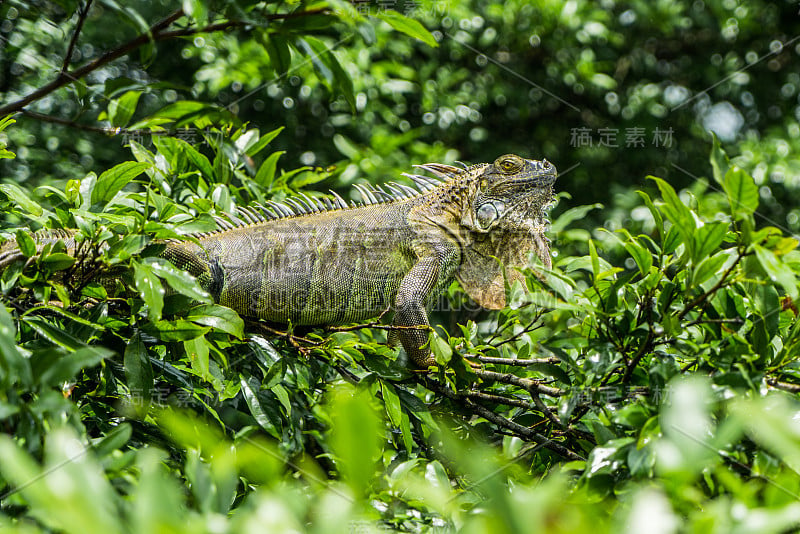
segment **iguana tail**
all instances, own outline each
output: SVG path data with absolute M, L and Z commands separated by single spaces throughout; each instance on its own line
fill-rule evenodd
M 68 254 L 73 255 L 76 247 L 76 242 L 74 238 L 75 230 L 57 229 L 47 229 L 38 231 L 31 234 L 36 247 L 36 254 L 41 253 L 44 247 L 48 244 L 54 243 L 58 241 L 63 241 Z M 0 272 L 4 271 L 7 267 L 17 261 L 26 259 L 26 257 L 19 248 L 15 239 L 10 239 L 0 244 Z
M 205 254 L 200 247 L 188 241 L 169 240 L 161 243 L 165 248 L 157 255 L 167 260 L 180 269 L 188 272 L 196 278 L 201 287 L 216 297 L 220 293 L 224 279 L 221 268 L 216 261 L 208 261 Z M 12 238 L 0 244 L 0 275 L 11 265 L 19 261 L 33 262 L 43 251 L 46 246 L 60 241 L 64 243 L 64 252 L 73 257 L 80 256 L 82 243 L 75 240 L 76 231 L 63 229 L 47 229 L 30 234 L 36 247 L 36 253 L 27 258 L 19 248 L 16 240 Z

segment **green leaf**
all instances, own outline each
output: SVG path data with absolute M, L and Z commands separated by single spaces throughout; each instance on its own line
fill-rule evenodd
M 588 242 L 589 252 L 590 252 L 592 275 L 593 273 L 593 278 L 596 282 L 600 272 L 600 262 L 595 245 L 594 246 L 594 241 L 590 239 Z
M 209 369 L 209 346 L 207 341 L 203 335 L 198 337 L 184 341 L 183 345 L 192 367 L 203 379 L 208 381 L 212 379 Z
M 274 33 L 266 35 L 266 31 L 260 34 L 264 36 L 259 39 L 264 47 L 269 57 L 270 63 L 275 72 L 278 76 L 282 75 L 289 70 L 291 63 L 291 53 L 286 38 L 278 34 Z
M 663 225 L 663 218 L 660 211 L 655 207 L 651 199 L 648 194 L 642 191 L 637 191 L 637 192 L 644 202 L 654 219 L 656 229 L 659 234 L 659 237 L 663 239 Z
M 249 408 L 251 414 L 257 423 L 261 427 L 275 438 L 280 438 L 280 434 L 265 412 L 259 401 L 256 391 L 253 390 L 248 381 L 241 373 L 239 376 L 242 394 Z
M 653 257 L 649 250 L 633 237 L 629 237 L 629 241 L 623 243 L 625 250 L 629 253 L 636 263 L 643 277 L 648 275 L 653 262 Z
M 0 304 L 0 386 L 9 386 L 16 383 L 20 383 L 26 386 L 30 386 L 32 379 L 30 359 L 16 343 L 17 328 L 14 320 L 6 309 L 4 305 Z
M 278 384 L 282 381 L 286 371 L 286 363 L 284 359 L 280 359 L 271 364 L 262 381 L 265 388 L 271 388 Z
M 291 181 L 290 187 L 294 190 L 299 190 L 303 188 L 320 182 L 329 177 L 329 173 L 325 172 L 318 172 L 311 170 L 297 174 Z
M 667 232 L 666 236 L 664 238 L 662 246 L 662 254 L 671 254 L 681 245 L 682 241 L 682 234 L 676 225 L 672 225 Z
M 93 446 L 95 455 L 99 458 L 103 458 L 118 450 L 128 442 L 132 435 L 133 427 L 128 423 L 121 423 L 100 440 L 95 442 Z
M 387 10 L 378 14 L 378 18 L 386 22 L 396 30 L 406 34 L 427 44 L 432 47 L 438 47 L 438 43 L 432 34 L 418 21 L 405 16 L 393 10 Z
M 174 140 L 176 145 L 186 157 L 195 169 L 199 170 L 204 177 L 211 180 L 214 176 L 213 168 L 207 157 L 196 149 L 189 143 L 181 139 L 175 138 Z
M 137 262 L 132 262 L 134 269 L 134 282 L 135 286 L 148 308 L 148 316 L 151 321 L 158 321 L 161 317 L 163 306 L 164 289 L 151 265 Z
M 199 27 L 208 24 L 208 9 L 207 2 L 200 0 L 183 0 L 182 3 L 183 9 L 187 16 L 194 18 Z
M 566 384 L 571 384 L 572 382 L 568 374 L 557 365 L 546 363 L 535 363 L 525 368 L 532 371 L 553 377 Z
M 145 324 L 142 328 L 143 332 L 163 341 L 183 341 L 195 338 L 206 334 L 211 328 L 199 325 L 191 321 L 180 319 L 171 321 L 163 320 Z
M 238 314 L 233 310 L 224 306 L 216 304 L 207 304 L 194 307 L 188 311 L 187 319 L 199 324 L 212 327 L 227 333 L 241 339 L 244 334 L 244 322 Z
M 17 156 L 12 152 L 7 149 L 7 143 L 4 139 L 0 138 L 0 159 L 13 159 Z M 12 115 L 8 115 L 0 119 L 0 133 L 4 130 L 9 126 L 16 122 L 12 117 Z
M 439 426 L 432 416 L 429 405 L 424 402 L 418 397 L 406 391 L 401 388 L 401 389 L 396 390 L 403 404 L 410 413 L 418 420 L 432 430 L 438 430 Z
M 716 274 L 720 274 L 720 270 L 726 261 L 730 259 L 730 255 L 725 251 L 721 251 L 716 254 L 702 260 L 695 268 L 693 273 L 692 282 L 692 286 L 698 286 Z
M 27 231 L 20 229 L 15 234 L 17 244 L 20 251 L 25 257 L 33 257 L 36 253 L 36 246 L 34 241 Z
M 352 81 L 350 77 L 344 70 L 330 47 L 318 39 L 307 35 L 296 40 L 297 46 L 301 48 L 310 58 L 315 69 L 330 86 L 339 90 L 350 105 L 351 110 L 355 111 L 355 99 Z
M 251 145 L 246 148 L 245 152 L 248 156 L 253 157 L 262 150 L 273 140 L 282 132 L 285 127 L 282 126 L 278 128 L 267 133 L 262 136 L 255 142 Z
M 54 253 L 48 254 L 41 259 L 42 264 L 52 271 L 65 270 L 74 264 L 76 260 L 71 256 L 64 253 L 58 252 Z
M 10 417 L 15 415 L 20 412 L 20 407 L 16 405 L 8 403 L 4 401 L 0 400 L 0 422 Z
M 603 204 L 596 203 L 596 204 L 576 206 L 567 210 L 560 215 L 557 219 L 552 222 L 550 231 L 555 235 L 564 230 L 574 221 L 584 219 L 587 213 L 593 210 L 602 208 Z
M 154 381 L 153 369 L 148 355 L 146 347 L 139 332 L 136 332 L 130 339 L 125 349 L 123 362 L 127 385 L 132 395 L 135 394 L 147 404 L 151 400 Z
M 798 280 L 793 270 L 770 250 L 758 245 L 752 245 L 759 262 L 769 277 L 771 281 L 779 283 L 794 301 L 798 298 Z
M 728 224 L 720 222 L 709 222 L 698 228 L 695 233 L 693 238 L 694 242 L 694 254 L 693 259 L 696 263 L 701 261 L 717 250 L 721 244 L 728 230 Z
M 724 177 L 722 185 L 730 204 L 732 214 L 735 220 L 752 215 L 758 207 L 759 201 L 759 194 L 758 189 L 752 177 L 743 170 L 736 166 L 729 168 Z
M 196 279 L 186 272 L 179 269 L 163 258 L 150 257 L 143 260 L 143 263 L 150 266 L 154 274 L 168 283 L 173 289 L 186 296 L 197 301 L 210 304 L 213 302 L 211 295 L 200 286 Z
M 147 243 L 147 241 L 144 235 L 127 235 L 120 240 L 109 247 L 104 253 L 110 264 L 116 264 L 129 259 L 143 250 Z
M 44 386 L 52 386 L 59 385 L 63 382 L 71 380 L 83 369 L 93 367 L 104 359 L 113 355 L 113 351 L 102 347 L 88 347 L 88 346 L 65 355 L 60 358 L 53 364 L 46 368 L 38 377 L 38 382 Z
M 59 325 L 52 323 L 43 317 L 34 315 L 26 315 L 21 318 L 22 322 L 28 325 L 36 331 L 40 336 L 54 344 L 72 352 L 80 349 L 86 346 L 84 342 L 76 338 Z
M 273 181 L 276 171 L 278 159 L 286 152 L 284 151 L 278 151 L 269 155 L 260 167 L 253 180 L 260 185 L 269 188 Z
M 284 413 L 287 417 L 291 417 L 292 408 L 290 399 L 287 390 L 280 384 L 276 384 L 269 389 L 273 392 L 281 404 L 285 411 Z
M 126 126 L 135 112 L 141 93 L 140 91 L 128 91 L 119 98 L 109 102 L 107 115 L 110 121 L 114 127 L 122 127 Z
M 387 414 L 391 422 L 395 426 L 400 426 L 402 418 L 402 410 L 399 397 L 396 392 L 394 387 L 390 384 L 382 380 L 380 382 L 382 394 Z
M 449 362 L 452 357 L 453 353 L 452 349 L 447 341 L 438 336 L 435 332 L 431 332 L 429 336 L 431 350 L 435 356 L 436 362 L 439 366 L 444 366 Z
M 133 179 L 150 167 L 150 163 L 128 161 L 119 164 L 101 174 L 91 194 L 91 204 L 104 203 L 109 201 L 126 185 Z
M 692 213 L 681 200 L 670 184 L 660 178 L 649 176 L 649 178 L 655 181 L 661 193 L 665 203 L 662 210 L 666 216 L 673 224 L 679 232 L 683 243 L 690 247 L 694 245 L 692 239 L 696 226 Z
M 17 186 L 13 184 L 0 184 L 0 190 L 7 196 L 9 200 L 16 204 L 25 211 L 37 217 L 41 216 L 44 211 L 40 205 L 29 197 L 27 193 Z

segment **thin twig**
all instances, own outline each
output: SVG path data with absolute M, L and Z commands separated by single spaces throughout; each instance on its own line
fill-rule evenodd
M 352 372 L 347 369 L 339 363 L 330 360 L 325 358 L 319 354 L 315 354 L 315 357 L 317 360 L 327 364 L 334 368 L 344 380 L 353 385 L 356 386 L 358 385 L 360 381 L 359 377 Z
M 371 322 L 369 323 L 361 324 L 341 327 L 337 326 L 326 326 L 324 330 L 334 332 L 346 332 L 370 328 L 390 331 L 403 330 L 420 330 L 431 331 L 434 329 L 429 325 L 387 325 L 375 322 Z
M 524 334 L 534 331 L 544 326 L 543 323 L 538 325 L 534 324 L 541 318 L 542 313 L 538 313 L 522 330 L 511 337 L 491 346 L 498 348 L 503 345 L 509 343 L 513 342 L 520 338 Z
M 564 457 L 571 460 L 584 460 L 586 459 L 561 444 L 527 427 L 514 422 L 493 412 L 481 405 L 469 399 L 465 399 L 456 393 L 434 380 L 425 380 L 424 383 L 426 387 L 452 400 L 459 401 L 463 403 L 466 407 L 481 417 L 497 425 L 512 431 L 517 435 L 538 443 Z
M 149 42 L 156 42 L 176 38 L 252 25 L 241 21 L 229 21 L 222 23 L 211 24 L 201 28 L 187 28 L 168 32 L 164 31 L 169 26 L 184 15 L 183 9 L 177 9 L 165 18 L 150 27 L 148 31 L 141 34 L 116 48 L 106 52 L 94 60 L 70 72 L 62 71 L 56 79 L 48 83 L 24 97 L 7 105 L 0 107 L 0 117 L 22 110 L 27 105 L 43 98 L 58 89 L 80 79 L 108 63 L 127 54 Z M 269 21 L 328 13 L 326 7 L 312 10 L 291 13 L 266 15 L 265 19 Z
M 68 70 L 74 50 L 86 18 L 87 16 L 93 0 L 86 0 L 83 10 L 79 12 L 79 16 L 74 33 L 71 39 L 61 68 L 60 75 L 64 75 Z
M 652 348 L 652 342 L 654 338 L 654 332 L 650 327 L 646 338 L 634 356 L 633 356 L 628 364 L 622 379 L 622 383 L 626 383 L 629 382 L 635 369 L 641 360 Z
M 689 303 L 684 308 L 679 314 L 677 318 L 680 320 L 693 309 L 712 295 L 722 287 L 733 270 L 745 255 L 745 250 L 740 248 L 738 251 L 737 258 L 733 263 L 723 274 L 715 285 L 707 291 L 702 294 Z
M 142 130 L 138 129 L 128 130 L 128 129 L 109 127 L 103 127 L 81 124 L 71 120 L 35 112 L 25 109 L 20 110 L 22 115 L 26 116 L 39 121 L 58 124 L 82 130 L 110 135 L 125 135 L 131 133 L 142 133 Z
M 549 408 L 543 402 L 540 397 L 538 393 L 533 393 L 532 391 L 531 396 L 535 405 L 552 424 L 557 428 L 564 428 L 565 425 L 561 422 Z
M 316 346 L 320 346 L 322 342 L 313 340 L 284 331 L 283 331 L 270 327 L 263 323 L 259 322 L 252 322 L 256 327 L 274 335 L 276 335 L 287 339 L 291 345 L 305 355 L 307 355 L 309 349 L 300 345 L 300 341 L 309 345 Z

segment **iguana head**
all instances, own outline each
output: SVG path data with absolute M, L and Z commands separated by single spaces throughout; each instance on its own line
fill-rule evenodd
M 461 266 L 457 274 L 460 283 L 472 298 L 484 307 L 492 309 L 502 308 L 505 304 L 504 274 L 500 267 L 501 262 L 505 269 L 505 277 L 511 285 L 516 279 L 524 285 L 524 278 L 517 269 L 529 266 L 529 256 L 533 252 L 546 268 L 551 266 L 549 244 L 545 236 L 547 208 L 553 203 L 553 187 L 557 174 L 555 167 L 547 161 L 530 160 L 509 153 L 498 158 L 494 163 L 475 168 L 477 172 L 461 218 L 462 233 L 466 244 Z
M 493 164 L 486 165 L 478 175 L 477 186 L 470 200 L 470 204 L 463 214 L 461 222 L 462 226 L 473 232 L 486 233 L 498 227 L 508 226 L 508 222 L 523 223 L 532 218 L 538 218 L 544 215 L 546 207 L 552 203 L 553 185 L 556 179 L 556 168 L 547 161 L 528 160 L 513 154 L 508 154 L 498 158 Z

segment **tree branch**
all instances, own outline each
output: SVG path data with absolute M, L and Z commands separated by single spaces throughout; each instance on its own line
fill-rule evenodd
M 72 82 L 77 81 L 89 73 L 143 45 L 152 39 L 184 14 L 182 9 L 178 9 L 165 18 L 151 27 L 148 32 L 140 35 L 117 48 L 109 51 L 84 66 L 70 72 L 63 72 L 53 81 L 43 86 L 17 101 L 0 107 L 0 117 L 22 110 L 25 106 L 44 97 L 58 89 Z
M 584 460 L 586 459 L 561 444 L 535 431 L 528 427 L 523 426 L 495 413 L 481 405 L 461 396 L 434 380 L 425 380 L 424 383 L 426 387 L 452 400 L 459 401 L 476 414 L 485 419 L 503 428 L 505 428 L 513 432 L 517 435 L 538 443 L 567 459 L 572 460 Z
M 563 391 L 559 389 L 540 384 L 533 380 L 516 376 L 511 374 L 506 374 L 482 370 L 475 370 L 474 373 L 481 378 L 488 381 L 493 381 L 506 383 L 518 386 L 532 393 L 530 394 L 541 393 L 553 397 L 557 397 L 563 395 Z
M 184 15 L 183 9 L 178 9 L 159 22 L 150 27 L 148 31 L 123 44 L 118 47 L 103 54 L 99 57 L 83 66 L 70 72 L 62 71 L 57 78 L 15 102 L 0 107 L 0 118 L 23 109 L 26 105 L 39 100 L 66 85 L 79 80 L 88 74 L 114 60 L 127 54 L 149 42 L 155 42 L 198 34 L 225 30 L 249 25 L 249 23 L 238 21 L 230 21 L 212 24 L 199 28 L 189 28 L 167 32 L 163 30 Z M 326 7 L 312 10 L 291 13 L 266 15 L 265 19 L 269 21 L 327 13 Z
M 109 135 L 117 135 L 131 133 L 141 133 L 141 130 L 132 130 L 117 128 L 95 126 L 78 123 L 71 120 L 22 109 L 21 112 L 22 115 L 39 121 L 53 123 L 95 133 L 101 133 Z
M 512 366 L 528 366 L 536 364 L 547 364 L 545 363 L 555 364 L 560 363 L 558 359 L 553 357 L 549 358 L 522 359 L 502 358 L 477 356 L 475 359 L 482 363 L 498 364 Z

